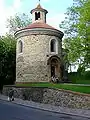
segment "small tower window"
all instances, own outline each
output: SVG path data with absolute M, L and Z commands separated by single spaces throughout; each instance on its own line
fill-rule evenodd
M 40 12 L 38 12 L 38 18 L 40 18 Z
M 52 39 L 54 40 L 51 40 L 51 46 L 50 44 L 51 50 L 51 52 L 56 52 L 56 40 Z
M 19 49 L 19 53 L 22 53 L 23 49 L 23 44 L 21 40 L 20 40 L 18 44 Z
M 35 20 L 39 20 L 37 19 L 40 18 L 40 12 L 35 12 Z

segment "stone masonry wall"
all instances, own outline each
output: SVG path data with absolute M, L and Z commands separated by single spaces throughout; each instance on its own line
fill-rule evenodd
M 49 43 L 51 39 L 57 39 L 59 41 L 61 40 L 57 37 L 48 35 L 31 35 L 29 36 L 25 36 L 18 39 L 19 40 L 17 41 L 22 40 L 23 44 L 23 52 L 19 54 L 18 51 L 18 42 L 17 44 L 17 48 L 16 52 L 17 50 L 16 59 L 16 82 L 43 82 L 47 81 L 46 82 L 50 80 L 50 75 L 49 66 L 47 65 L 47 61 L 51 56 L 49 48 L 50 49 Z M 59 52 L 58 55 L 60 58 L 61 54 L 61 42 L 59 42 L 58 44 L 58 48 Z
M 7 86 L 9 87 L 4 87 L 3 92 L 4 95 L 8 95 L 8 94 L 10 90 L 10 89 L 14 89 L 15 93 L 14 91 L 14 95 L 16 98 L 20 98 L 22 99 L 36 102 L 40 102 L 41 103 L 54 105 L 64 107 L 75 108 L 84 109 L 82 108 L 86 109 L 90 109 L 90 95 L 88 94 L 83 94 L 69 91 L 65 90 L 52 89 L 48 88 L 31 87 L 25 88 L 13 87 Z

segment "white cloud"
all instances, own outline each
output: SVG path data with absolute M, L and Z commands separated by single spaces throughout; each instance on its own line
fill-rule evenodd
M 0 31 L 0 35 L 1 35 L 5 34 L 8 30 L 6 27 L 6 22 L 7 18 L 11 17 L 9 16 L 14 16 L 16 12 L 17 13 L 21 7 L 22 3 L 21 1 L 23 0 L 13 0 L 13 2 L 12 6 L 6 7 L 5 6 L 5 2 L 4 4 L 5 0 L 0 0 L 0 11 L 3 11 L 1 12 L 0 13 L 0 19 L 1 17 L 0 22 L 0 29 L 1 27 Z M 62 30 L 59 28 L 59 24 L 60 24 L 63 19 L 64 21 L 65 15 L 62 13 L 56 13 L 58 14 L 53 14 L 52 16 L 52 14 L 49 16 L 47 16 L 47 23 L 52 26 L 56 28 Z M 42 0 L 45 1 L 49 1 L 47 0 Z
M 0 26 L 1 30 L 0 28 L 0 34 L 3 34 L 4 31 L 6 31 L 5 26 L 6 14 L 4 7 L 4 1 L 2 0 L 0 0 L 0 12 L 1 10 L 0 15 Z
M 64 20 L 65 16 L 65 14 L 63 13 L 57 13 L 57 14 L 47 18 L 47 23 L 52 26 L 60 30 L 61 30 L 59 26 L 60 23 L 62 23 L 60 22 Z
M 14 0 L 13 5 L 14 9 L 18 9 L 21 5 L 21 0 Z
M 6 22 L 7 18 L 9 18 L 11 16 L 15 15 L 16 12 L 17 14 L 19 7 L 20 9 L 21 4 L 21 0 L 13 0 L 13 5 L 9 7 L 6 7 L 5 4 L 5 0 L 0 0 L 0 12 L 1 10 L 0 15 L 0 19 L 1 17 L 0 22 L 0 29 L 1 27 L 0 31 L 0 35 L 4 35 L 8 30 L 6 27 Z

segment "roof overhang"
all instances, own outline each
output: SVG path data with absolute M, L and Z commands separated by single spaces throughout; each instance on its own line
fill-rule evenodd
M 47 35 L 56 36 L 60 38 L 61 40 L 64 35 L 63 32 L 60 31 L 55 29 L 45 28 L 35 28 L 31 29 L 27 28 L 29 29 L 23 29 L 16 31 L 14 35 L 15 35 L 16 38 L 19 38 L 24 36 L 35 35 Z

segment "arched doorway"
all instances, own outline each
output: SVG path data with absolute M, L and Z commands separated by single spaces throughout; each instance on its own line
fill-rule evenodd
M 59 72 L 59 64 L 57 59 L 53 58 L 51 61 L 51 78 L 53 76 L 57 76 Z
M 48 60 L 49 69 L 50 73 L 50 78 L 55 77 L 59 79 L 60 81 L 62 76 L 61 66 L 61 62 L 59 57 L 57 56 L 51 56 Z

